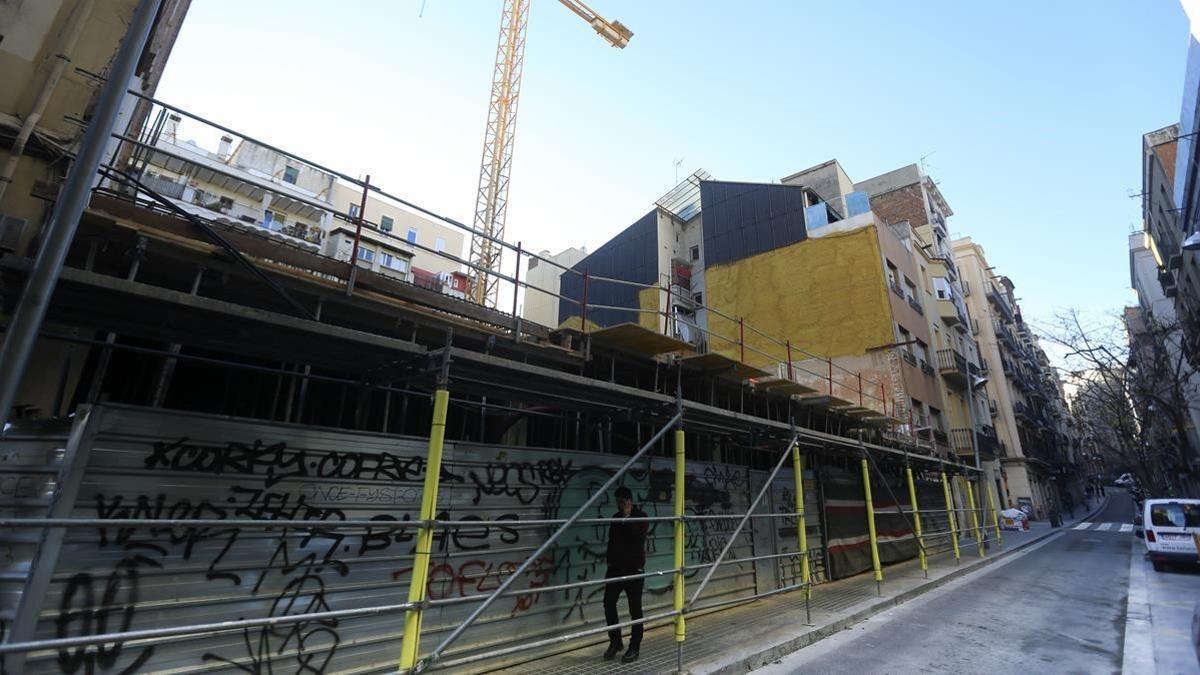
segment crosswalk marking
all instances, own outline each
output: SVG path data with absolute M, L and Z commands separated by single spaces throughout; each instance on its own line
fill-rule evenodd
M 1074 530 L 1110 531 L 1113 532 L 1120 532 L 1127 533 L 1133 531 L 1133 525 L 1128 523 L 1101 522 L 1082 522 L 1073 527 Z

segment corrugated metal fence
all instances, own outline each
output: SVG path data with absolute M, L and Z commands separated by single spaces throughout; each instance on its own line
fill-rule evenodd
M 92 526 L 69 528 L 57 554 L 49 530 L 27 529 L 0 534 L 0 628 L 11 629 L 31 572 L 52 571 L 36 624 L 35 640 L 399 604 L 406 601 L 425 463 L 425 440 L 121 406 L 98 406 L 76 418 L 73 431 L 63 422 L 7 437 L 0 446 L 0 516 L 46 517 L 60 469 L 69 494 L 72 475 L 79 480 L 77 494 L 53 516 L 97 519 L 304 520 L 316 523 L 312 528 L 208 525 L 146 528 Z M 31 653 L 22 672 L 378 672 L 396 669 L 403 615 L 394 612 L 368 616 L 308 620 L 162 640 L 104 644 Z M 520 520 L 566 518 L 621 464 L 621 457 L 591 453 L 448 443 L 438 499 L 439 520 Z M 501 598 L 446 656 L 481 653 L 516 639 L 532 640 L 603 623 L 602 585 L 545 593 L 538 588 L 605 576 L 606 525 L 577 525 L 516 583 L 530 594 Z M 481 595 L 495 589 L 548 534 L 547 528 L 456 526 L 437 534 L 428 586 L 431 601 Z M 686 490 L 688 514 L 743 514 L 766 474 L 731 465 L 688 461 Z M 797 582 L 794 562 L 784 558 L 722 566 L 704 596 L 705 601 L 744 597 Z M 671 516 L 673 476 L 671 460 L 654 458 L 624 478 L 649 516 Z M 795 525 L 787 519 L 762 518 L 739 534 L 730 558 L 796 550 Z M 688 521 L 687 565 L 713 561 L 725 544 L 737 520 Z M 461 621 L 474 605 L 466 602 L 430 608 L 425 616 L 423 652 Z M 671 567 L 671 525 L 652 523 L 648 536 L 647 572 Z M 808 471 L 809 540 L 816 579 L 824 579 L 815 477 Z M 781 471 L 760 511 L 790 512 L 792 478 Z M 646 580 L 646 615 L 670 606 L 670 575 Z M 616 509 L 609 496 L 583 517 L 609 517 Z M 337 527 L 338 520 L 378 520 L 370 527 Z

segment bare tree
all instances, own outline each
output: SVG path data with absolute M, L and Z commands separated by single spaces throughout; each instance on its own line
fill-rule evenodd
M 1123 316 L 1090 321 L 1074 309 L 1061 314 L 1042 331 L 1042 338 L 1060 347 L 1065 379 L 1073 391 L 1072 411 L 1081 433 L 1085 449 L 1099 454 L 1109 468 L 1131 472 L 1151 494 L 1169 495 L 1190 492 L 1190 460 L 1195 449 L 1189 435 L 1190 421 L 1198 399 L 1194 384 L 1200 379 L 1179 342 L 1179 326 L 1161 324 L 1134 307 Z

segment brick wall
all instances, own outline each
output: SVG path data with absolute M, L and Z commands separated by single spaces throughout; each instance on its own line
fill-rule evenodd
M 928 224 L 922 187 L 915 184 L 876 196 L 871 197 L 871 206 L 876 215 L 888 223 L 895 223 L 907 221 L 915 228 Z

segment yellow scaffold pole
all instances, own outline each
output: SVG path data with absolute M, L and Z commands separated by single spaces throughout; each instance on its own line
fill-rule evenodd
M 803 481 L 804 460 L 800 453 L 798 444 L 792 444 L 792 458 L 794 478 L 795 510 L 797 514 L 797 538 L 798 550 L 801 560 L 801 581 L 806 585 L 805 589 L 806 597 L 811 597 L 811 587 L 807 586 L 811 581 L 811 573 L 808 552 L 805 512 L 805 505 Z
M 993 527 L 994 525 L 998 546 L 1003 546 L 1003 541 L 999 519 L 997 503 L 994 491 L 990 483 L 987 485 L 989 501 L 992 511 Z
M 435 518 L 448 404 L 448 390 L 443 385 L 435 391 L 432 421 L 428 447 L 428 454 L 420 514 L 421 521 L 426 522 Z M 423 524 L 417 531 L 408 599 L 409 603 L 423 603 L 425 599 L 434 528 Z M 423 610 L 419 607 L 405 611 L 400 666 L 401 671 L 407 671 L 416 665 L 419 651 Z
M 953 502 L 948 480 L 945 472 L 941 472 L 941 477 L 946 505 L 951 541 L 953 546 L 954 557 L 957 563 L 960 558 L 960 554 L 956 523 L 957 515 L 953 507 Z
M 875 580 L 877 584 L 877 594 L 882 594 L 880 585 L 883 579 L 878 549 L 876 528 L 869 473 L 868 460 L 864 455 L 861 464 L 864 483 L 864 492 L 868 523 L 868 529 L 871 557 Z
M 972 527 L 976 539 L 979 557 L 985 557 L 985 547 L 983 539 L 982 530 L 980 527 L 972 483 L 970 479 L 964 476 L 963 480 L 966 485 L 966 489 L 968 497 Z
M 927 558 L 924 546 L 924 541 L 922 535 L 922 527 L 919 508 L 916 493 L 913 475 L 911 467 L 906 466 L 905 470 L 912 511 L 914 529 L 914 533 L 917 543 L 920 566 L 925 577 L 928 578 L 927 571 Z
M 685 601 L 685 576 L 683 570 L 685 562 L 685 523 L 682 519 L 685 513 L 685 435 L 682 428 L 676 428 L 675 433 L 675 466 L 674 515 L 676 519 L 674 526 L 674 556 L 673 560 L 675 569 L 674 584 L 674 610 L 676 610 L 674 635 L 680 660 L 682 655 L 682 646 L 685 639 L 685 621 L 683 613 Z

